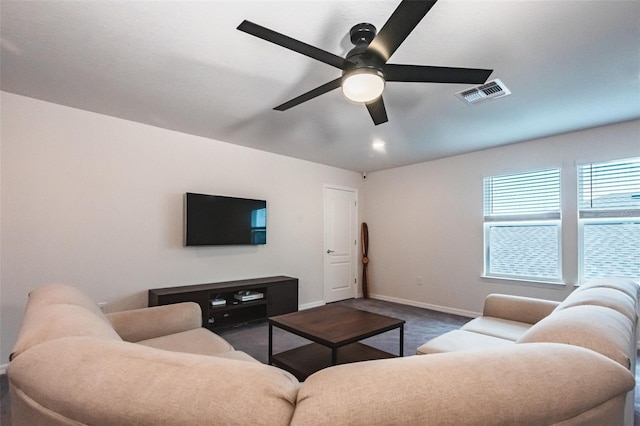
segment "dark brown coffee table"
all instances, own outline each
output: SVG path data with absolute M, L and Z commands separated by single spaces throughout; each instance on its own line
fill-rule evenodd
M 289 371 L 302 381 L 315 372 L 332 365 L 354 362 L 403 356 L 404 332 L 405 321 L 340 305 L 326 305 L 324 306 L 269 318 L 269 363 Z M 282 329 L 312 341 L 313 343 L 273 355 L 273 326 Z M 360 340 L 398 328 L 399 330 L 399 354 L 395 355 L 359 342 Z

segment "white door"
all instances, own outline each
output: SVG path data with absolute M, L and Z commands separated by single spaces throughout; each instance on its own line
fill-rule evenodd
M 357 238 L 356 234 L 357 224 L 357 193 L 354 189 L 325 186 L 324 203 L 324 301 L 328 303 L 355 297 L 357 288 L 356 281 L 357 274 L 356 263 Z

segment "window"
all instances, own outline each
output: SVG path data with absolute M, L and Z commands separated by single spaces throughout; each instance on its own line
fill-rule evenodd
M 578 166 L 579 253 L 580 282 L 603 276 L 622 276 L 640 282 L 640 157 L 630 159 L 606 162 L 582 164 Z
M 560 199 L 560 168 L 556 168 L 515 174 L 488 177 L 484 178 L 484 228 L 485 250 L 485 276 L 494 277 L 559 282 L 561 278 L 560 251 L 560 222 L 561 218 Z

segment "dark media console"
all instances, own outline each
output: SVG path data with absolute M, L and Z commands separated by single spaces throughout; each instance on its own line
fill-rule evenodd
M 203 325 L 211 330 L 247 322 L 265 319 L 269 317 L 298 311 L 298 279 L 285 276 L 275 276 L 262 278 L 165 288 L 149 289 L 148 306 L 156 306 L 189 301 L 198 303 L 202 309 Z

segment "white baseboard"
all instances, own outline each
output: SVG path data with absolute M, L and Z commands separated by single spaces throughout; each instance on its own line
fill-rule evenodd
M 326 303 L 323 301 L 317 301 L 315 302 L 308 303 L 301 305 L 299 305 L 299 310 L 304 310 L 313 308 L 321 306 L 324 306 Z
M 6 370 L 9 364 L 7 363 L 8 364 L 4 364 L 0 365 L 0 375 L 6 374 Z
M 435 311 L 456 315 L 472 318 L 481 316 L 481 313 L 451 308 L 443 306 L 436 305 L 419 302 L 411 300 L 403 299 L 376 294 L 370 294 L 369 297 L 373 299 L 381 300 L 406 305 L 418 307 Z

